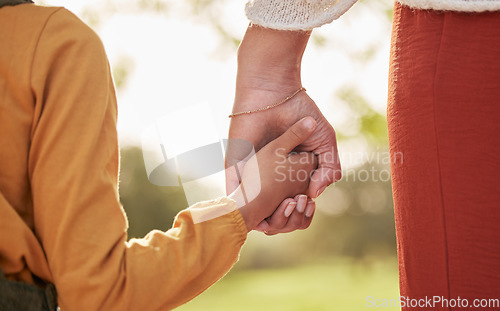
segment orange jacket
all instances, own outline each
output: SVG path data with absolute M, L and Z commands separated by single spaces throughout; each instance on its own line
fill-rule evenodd
M 116 98 L 105 51 L 97 35 L 66 9 L 23 4 L 0 9 L 0 267 L 10 279 L 36 284 L 40 280 L 55 283 L 59 296 L 61 310 L 163 310 L 173 308 L 195 297 L 225 274 L 233 265 L 246 238 L 245 224 L 233 201 L 226 198 L 201 203 L 196 207 L 222 208 L 234 211 L 214 219 L 197 224 L 193 223 L 190 210 L 182 211 L 176 218 L 173 228 L 167 232 L 153 231 L 144 238 L 127 241 L 127 221 L 118 199 L 117 182 L 119 159 L 116 128 Z

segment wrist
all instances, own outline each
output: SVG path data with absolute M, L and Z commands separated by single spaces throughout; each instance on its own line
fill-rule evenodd
M 241 214 L 246 226 L 248 232 L 252 231 L 257 225 L 258 224 L 253 216 L 252 208 L 251 207 L 243 206 L 243 207 L 239 209 L 240 214 Z
M 310 31 L 288 31 L 266 28 L 256 25 L 250 25 L 247 30 L 241 43 L 238 49 L 238 65 L 246 65 L 250 62 L 254 65 L 280 67 L 290 69 L 300 67 L 300 63 L 311 33 Z
M 249 233 L 257 225 L 255 217 L 255 206 L 253 206 L 252 202 L 248 202 L 243 193 L 240 185 L 235 191 L 228 195 L 228 198 L 232 199 L 236 204 L 245 222 L 246 228 Z

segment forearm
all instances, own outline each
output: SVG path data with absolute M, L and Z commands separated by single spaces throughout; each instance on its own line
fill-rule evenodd
M 58 242 L 64 243 L 65 251 L 58 254 L 48 263 L 56 268 L 53 272 L 61 308 L 89 310 L 170 310 L 194 298 L 226 274 L 237 260 L 247 232 L 243 219 L 237 210 L 200 223 L 194 223 L 190 209 L 181 212 L 176 218 L 173 228 L 165 232 L 154 230 L 142 239 L 133 239 L 128 242 L 124 241 L 125 236 L 115 223 L 123 223 L 122 219 L 98 219 L 94 212 L 88 220 L 78 216 L 81 223 L 94 223 L 100 234 L 87 235 L 79 240 L 75 236 L 61 237 Z M 226 205 L 233 204 L 229 199 L 222 199 L 197 204 L 194 208 L 224 209 Z M 111 238 L 120 236 L 114 244 L 110 243 Z M 115 205 L 108 209 L 117 210 Z M 107 210 L 108 206 L 100 206 Z
M 170 310 L 194 298 L 224 276 L 237 260 L 242 246 L 246 238 L 246 229 L 242 218 L 237 210 L 216 218 L 196 224 L 192 220 L 189 210 L 180 213 L 177 217 L 173 228 L 167 232 L 153 231 L 146 238 L 138 240 L 132 240 L 128 243 L 126 251 L 126 260 L 123 264 L 125 270 L 123 286 L 116 286 L 115 296 L 110 298 L 107 302 L 110 310 L 119 303 L 125 303 L 122 308 L 114 308 L 118 310 L 134 310 L 147 308 L 153 310 Z M 195 208 L 220 208 L 227 204 L 233 204 L 225 198 L 218 200 L 196 204 Z
M 280 99 L 290 94 L 301 86 L 300 70 L 302 57 L 313 28 L 332 22 L 348 10 L 357 0 L 312 0 L 308 1 L 300 0 L 281 1 L 267 0 L 248 0 L 245 11 L 252 24 L 248 28 L 238 52 L 238 69 L 235 102 L 235 108 L 253 108 L 260 105 L 258 101 Z M 263 95 L 259 99 L 259 93 Z
M 310 31 L 283 31 L 266 28 L 255 25 L 249 26 L 240 46 L 238 52 L 238 67 L 235 103 L 247 100 L 246 96 L 247 90 L 258 90 L 270 92 L 279 91 L 279 93 L 290 93 L 301 87 L 301 79 L 300 75 L 302 58 L 311 33 Z

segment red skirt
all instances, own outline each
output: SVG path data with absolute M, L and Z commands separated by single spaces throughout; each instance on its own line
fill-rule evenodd
M 392 158 L 391 164 L 400 275 L 400 288 L 403 305 L 420 303 L 419 307 L 406 308 L 402 310 L 499 310 L 500 288 L 500 12 L 476 13 L 443 12 L 411 9 L 396 3 L 394 15 L 389 86 L 388 118 L 390 147 Z M 492 308 L 482 299 L 497 299 L 497 308 Z M 435 298 L 436 304 L 426 303 Z

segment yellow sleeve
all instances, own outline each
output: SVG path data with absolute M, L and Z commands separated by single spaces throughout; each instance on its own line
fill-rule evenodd
M 96 34 L 68 11 L 61 9 L 54 13 L 45 25 L 37 47 L 32 67 L 31 82 L 35 104 L 35 112 L 28 163 L 34 210 L 35 232 L 43 247 L 59 297 L 61 310 L 162 310 L 174 308 L 199 294 L 224 275 L 233 265 L 246 238 L 246 228 L 240 213 L 235 209 L 234 202 L 226 198 L 199 204 L 212 208 L 223 207 L 234 211 L 204 222 L 193 224 L 190 210 L 182 211 L 177 217 L 173 228 L 167 232 L 153 231 L 147 237 L 126 242 L 127 221 L 118 200 L 117 181 L 119 160 L 116 127 L 116 99 L 107 59 L 102 44 Z

